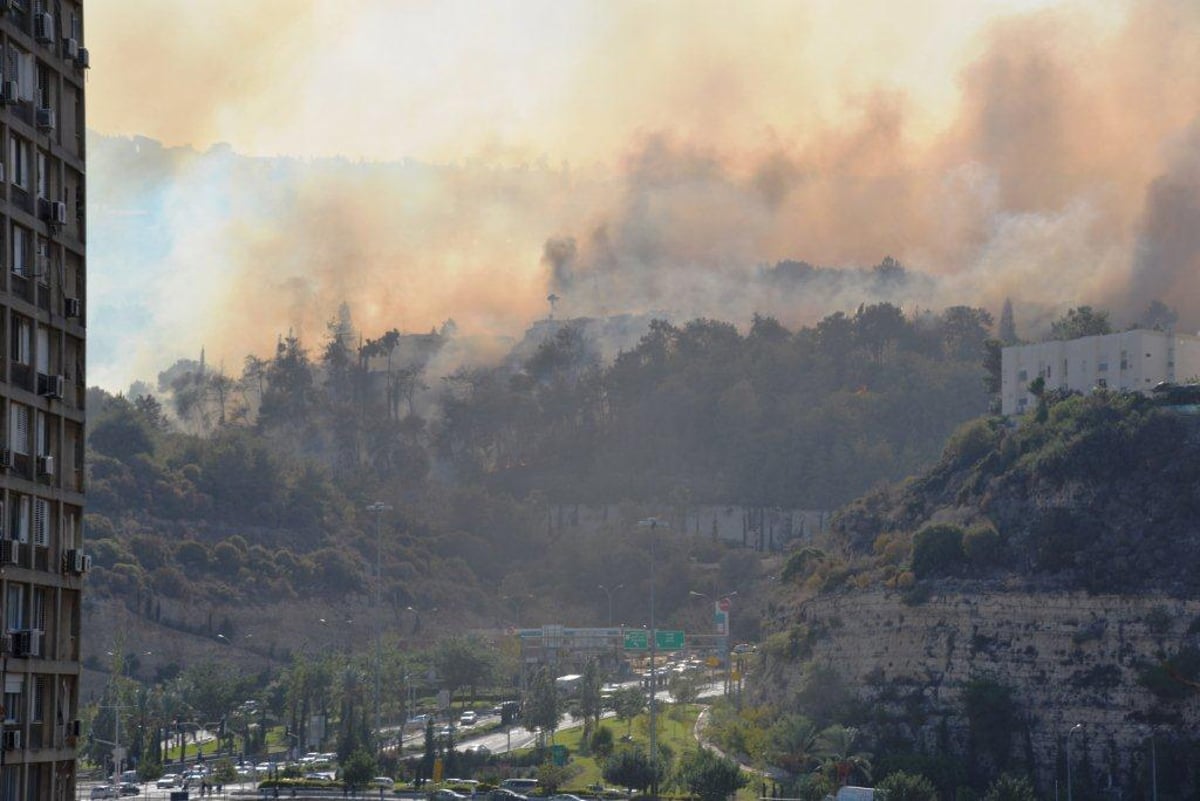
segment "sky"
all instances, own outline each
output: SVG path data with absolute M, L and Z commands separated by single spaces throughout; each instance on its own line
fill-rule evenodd
M 658 309 L 744 321 L 760 310 L 797 325 L 857 303 L 855 290 L 784 301 L 752 280 L 761 267 L 786 258 L 835 267 L 869 266 L 889 254 L 938 280 L 926 296 L 897 298 L 907 309 L 967 303 L 992 309 L 1011 296 L 1029 326 L 1068 306 L 1092 302 L 1130 319 L 1154 297 L 1169 301 L 1192 326 L 1200 326 L 1200 136 L 1200 6 L 1189 0 L 976 0 L 842 0 L 838 2 L 579 2 L 404 2 L 396 0 L 89 0 L 87 7 L 89 162 L 89 364 L 91 381 L 116 392 L 204 346 L 211 362 L 236 375 L 247 352 L 267 353 L 279 335 L 294 330 L 315 348 L 343 301 L 368 338 L 393 327 L 423 331 L 453 316 L 462 331 L 482 337 L 516 336 L 557 294 L 562 314 L 610 314 Z

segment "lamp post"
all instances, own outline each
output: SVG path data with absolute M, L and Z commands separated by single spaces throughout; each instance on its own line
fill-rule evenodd
M 377 544 L 375 572 L 375 607 L 374 611 L 375 647 L 373 701 L 374 701 L 376 742 L 382 738 L 381 709 L 381 628 L 380 618 L 382 585 L 381 568 L 382 541 L 381 530 L 381 521 L 384 513 L 392 510 L 391 506 L 378 501 L 366 507 L 367 511 L 374 513 L 376 517 L 376 534 Z
M 1069 730 L 1067 740 L 1067 801 L 1072 801 L 1073 797 L 1072 767 L 1071 736 L 1077 732 L 1083 729 L 1082 723 L 1078 723 Z
M 654 517 L 639 521 L 638 526 L 650 528 L 650 602 L 649 607 L 650 621 L 649 644 L 650 653 L 649 734 L 649 748 L 652 772 L 651 795 L 657 798 L 658 780 L 656 713 L 657 673 L 656 662 L 655 594 L 655 569 L 656 529 L 661 526 L 667 527 L 666 523 Z
M 617 590 L 623 588 L 624 584 L 619 584 L 614 587 L 610 588 L 605 585 L 598 585 L 598 588 L 602 590 L 607 594 L 608 600 L 608 627 L 611 628 L 613 624 L 613 593 Z

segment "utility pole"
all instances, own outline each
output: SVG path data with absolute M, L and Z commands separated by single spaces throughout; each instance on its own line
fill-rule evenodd
M 665 527 L 667 524 L 654 517 L 639 521 L 639 526 L 650 528 L 650 619 L 649 646 L 650 650 L 649 741 L 649 748 L 652 771 L 651 795 L 657 798 L 658 782 L 656 692 L 657 688 L 655 607 L 655 564 L 656 530 L 660 525 Z
M 381 744 L 383 735 L 381 717 L 381 664 L 382 660 L 381 643 L 381 624 L 382 592 L 381 559 L 382 551 L 381 520 L 384 512 L 391 511 L 393 507 L 378 501 L 367 507 L 367 511 L 375 513 L 376 517 L 376 532 L 377 546 L 375 572 L 375 613 L 374 617 L 375 633 L 374 697 L 376 742 Z

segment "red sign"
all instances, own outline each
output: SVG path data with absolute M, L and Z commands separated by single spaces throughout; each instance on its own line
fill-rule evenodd
M 718 600 L 718 607 L 721 611 L 728 612 L 731 608 L 731 601 L 729 597 L 724 597 Z

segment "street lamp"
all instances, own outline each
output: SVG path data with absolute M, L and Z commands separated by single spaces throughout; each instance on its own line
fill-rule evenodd
M 661 527 L 669 527 L 667 523 L 655 517 L 650 517 L 640 521 L 637 525 L 650 529 L 650 603 L 649 607 L 650 619 L 649 646 L 650 650 L 649 741 L 649 747 L 652 770 L 651 794 L 657 798 L 658 785 L 657 778 L 658 772 L 657 749 L 656 710 L 657 677 L 656 660 L 655 595 L 655 560 L 656 528 Z
M 384 513 L 393 510 L 391 506 L 378 501 L 367 506 L 366 510 L 376 515 L 376 534 L 377 544 L 375 572 L 375 607 L 374 611 L 375 633 L 374 694 L 375 720 L 375 729 L 377 741 L 382 736 L 381 713 L 381 644 L 380 617 L 382 585 L 381 566 L 382 543 L 381 528 L 381 521 Z
M 1069 730 L 1067 740 L 1067 801 L 1072 801 L 1073 794 L 1072 771 L 1071 735 L 1084 729 L 1082 723 L 1078 723 Z
M 598 585 L 598 588 L 602 590 L 607 594 L 608 600 L 608 626 L 611 628 L 613 624 L 613 593 L 617 590 L 623 588 L 624 584 L 619 584 L 614 587 L 610 588 L 604 585 Z

